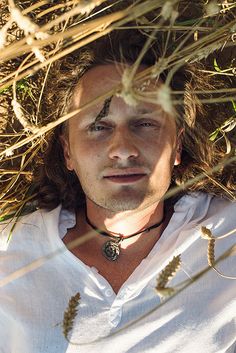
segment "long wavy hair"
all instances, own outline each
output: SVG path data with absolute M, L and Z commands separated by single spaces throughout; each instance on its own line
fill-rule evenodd
M 204 92 L 226 86 L 226 82 L 222 82 L 204 73 L 202 69 L 206 69 L 211 58 L 207 58 L 209 62 L 187 63 L 178 69 L 173 76 L 170 85 L 172 90 L 183 91 L 181 98 L 184 103 L 177 104 L 178 119 L 177 123 L 185 129 L 182 141 L 182 163 L 174 168 L 171 186 L 180 186 L 178 192 L 201 191 L 224 197 L 233 197 L 235 193 L 235 165 L 229 165 L 225 164 L 226 159 L 224 138 L 215 143 L 210 140 L 209 135 L 217 129 L 233 113 L 231 105 L 227 103 L 214 104 L 204 104 L 200 101 L 207 96 Z M 128 29 L 130 30 L 117 31 L 69 55 L 53 64 L 50 71 L 43 97 L 42 114 L 49 119 L 55 120 L 64 114 L 68 113 L 74 90 L 84 73 L 96 65 L 114 62 L 127 63 L 131 64 L 135 62 L 147 38 L 140 31 Z M 52 209 L 60 203 L 67 209 L 74 209 L 80 207 L 85 201 L 85 197 L 79 181 L 75 173 L 67 170 L 59 137 L 63 132 L 63 125 L 56 127 L 48 136 L 46 147 L 41 155 L 40 166 L 35 175 L 38 205 L 43 208 Z M 158 59 L 162 57 L 162 51 L 165 35 L 159 34 L 142 59 L 141 63 L 149 67 L 156 64 Z M 163 82 L 168 74 L 168 69 L 160 75 Z M 221 168 L 212 173 L 212 168 L 221 163 Z M 195 178 L 203 173 L 205 178 Z M 195 180 L 189 185 L 188 180 Z

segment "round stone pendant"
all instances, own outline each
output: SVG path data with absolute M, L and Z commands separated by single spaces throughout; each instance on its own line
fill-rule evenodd
M 112 241 L 108 241 L 105 243 L 104 244 L 102 248 L 103 255 L 109 260 L 111 261 L 115 261 L 118 257 L 120 253 L 120 249 L 119 244 L 118 242 L 115 242 L 111 240 Z

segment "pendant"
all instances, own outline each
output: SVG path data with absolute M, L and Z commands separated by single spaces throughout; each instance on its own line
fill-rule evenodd
M 117 260 L 118 256 L 119 258 L 120 251 L 119 242 L 117 242 L 110 240 L 112 241 L 108 241 L 103 245 L 102 250 L 103 254 L 108 260 L 113 261 Z

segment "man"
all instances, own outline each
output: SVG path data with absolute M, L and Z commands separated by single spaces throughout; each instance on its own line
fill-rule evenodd
M 78 109 L 78 113 L 62 126 L 56 129 L 51 137 L 38 184 L 39 210 L 19 220 L 14 230 L 11 242 L 7 245 L 6 241 L 11 225 L 2 227 L 2 258 L 1 263 L 2 279 L 0 319 L 1 353 L 113 352 L 207 352 L 235 352 L 235 284 L 233 280 L 222 278 L 207 266 L 207 240 L 202 238 L 201 226 L 207 227 L 209 239 L 229 233 L 235 228 L 235 203 L 212 195 L 220 190 L 218 181 L 196 181 L 191 190 L 209 189 L 209 193 L 195 192 L 166 199 L 170 187 L 204 169 L 204 165 L 210 168 L 221 157 L 216 145 L 212 146 L 200 118 L 201 114 L 200 103 L 192 103 L 192 117 L 188 110 L 193 95 L 185 107 L 185 121 L 182 106 L 167 111 L 161 101 L 148 101 L 147 97 L 164 89 L 165 76 L 154 77 L 149 73 L 143 74 L 156 60 L 151 52 L 147 52 L 136 72 L 133 84 L 133 100 L 132 105 L 122 89 L 125 75 L 131 71 L 140 51 L 126 48 L 117 44 L 117 52 L 109 47 L 109 41 L 103 40 L 92 49 L 75 54 L 78 66 L 72 61 L 56 67 L 48 84 L 48 92 L 56 77 L 58 82 L 53 102 L 54 107 L 57 95 L 60 114 Z M 216 242 L 216 256 L 220 256 L 236 242 L 232 235 Z M 176 272 L 179 262 L 171 271 L 165 271 L 166 281 L 157 292 L 162 272 L 173 259 L 181 259 L 181 266 L 169 285 L 168 280 Z M 217 264 L 226 276 L 234 276 L 235 258 L 228 257 Z M 24 266 L 27 272 L 16 275 L 14 280 L 3 280 Z M 179 71 L 172 83 L 175 88 L 183 74 Z M 70 248 L 71 242 L 82 240 L 80 245 Z M 186 69 L 184 86 L 190 85 Z M 222 173 L 218 178 L 226 183 L 226 173 Z M 70 304 L 63 322 L 63 314 L 70 300 Z M 195 86 L 200 82 L 204 83 L 202 78 L 196 78 Z M 165 291 L 173 296 L 165 299 Z M 211 246 L 211 261 L 214 254 Z M 33 263 L 35 268 L 26 267 Z M 65 84 L 71 85 L 66 91 Z M 89 231 L 89 237 L 84 237 Z

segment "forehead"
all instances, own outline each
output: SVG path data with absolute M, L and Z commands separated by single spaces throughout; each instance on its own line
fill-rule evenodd
M 121 84 L 123 72 L 130 67 L 128 64 L 115 63 L 110 64 L 100 65 L 94 67 L 86 72 L 80 80 L 74 91 L 72 101 L 72 105 L 75 109 L 89 102 L 93 99 L 104 94 L 113 89 L 117 87 L 117 85 Z M 143 89 L 148 90 L 152 90 L 157 87 L 160 83 L 156 83 L 154 79 L 147 78 L 139 84 Z M 143 65 L 136 71 L 139 72 L 147 68 Z
M 85 73 L 75 88 L 74 91 L 70 108 L 72 110 L 80 108 L 89 103 L 90 106 L 82 108 L 82 110 L 69 120 L 68 126 L 73 130 L 75 126 L 83 127 L 88 123 L 94 122 L 101 115 L 99 115 L 104 108 L 105 103 L 105 97 L 95 102 L 93 101 L 100 96 L 105 95 L 107 98 L 107 93 L 121 84 L 123 74 L 125 69 L 131 68 L 131 66 L 118 63 L 112 63 L 114 64 L 99 65 L 92 68 Z M 149 75 L 145 75 L 145 78 L 134 84 L 135 90 L 150 94 L 155 93 L 155 102 L 148 102 L 144 99 L 139 100 L 137 106 L 133 106 L 126 103 L 123 98 L 116 95 L 111 94 L 112 99 L 109 104 L 106 117 L 109 111 L 109 118 L 118 122 L 128 122 L 136 117 L 140 117 L 145 115 L 153 118 L 164 125 L 173 125 L 176 129 L 176 124 L 174 115 L 165 113 L 161 106 L 156 100 L 156 93 L 163 83 L 161 80 L 158 81 Z M 137 71 L 137 73 L 146 69 L 146 66 L 142 65 Z

